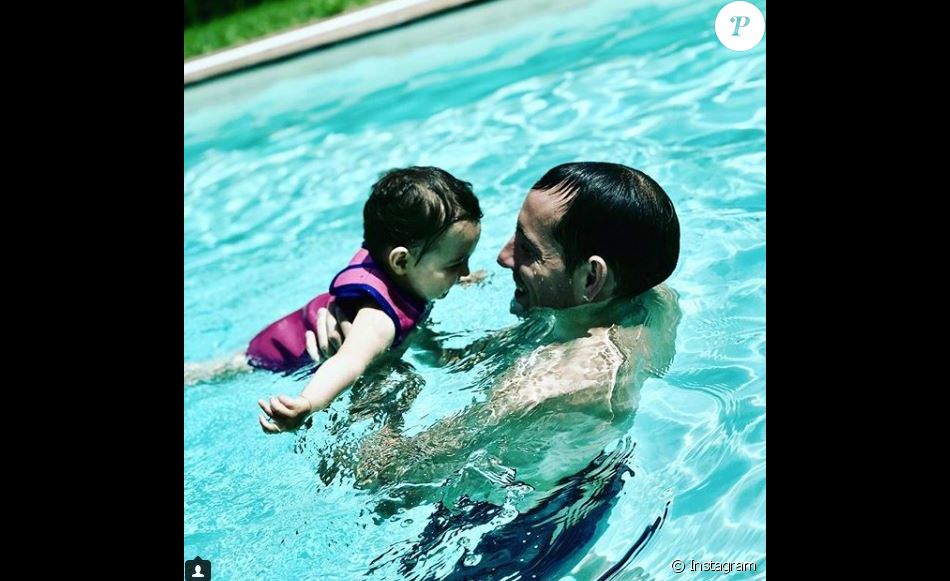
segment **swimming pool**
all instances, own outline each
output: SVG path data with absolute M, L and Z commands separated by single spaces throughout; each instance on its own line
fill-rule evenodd
M 295 378 L 259 373 L 184 389 L 184 556 L 211 559 L 215 579 L 443 578 L 461 574 L 457 563 L 498 579 L 513 572 L 489 568 L 507 556 L 526 578 L 666 578 L 673 560 L 756 562 L 756 573 L 731 573 L 730 578 L 765 578 L 765 41 L 745 54 L 729 51 L 717 41 L 712 22 L 724 2 L 566 1 L 507 0 L 484 5 L 185 90 L 184 253 L 184 361 L 205 361 L 240 350 L 261 327 L 319 294 L 361 241 L 361 209 L 370 185 L 384 169 L 414 164 L 440 166 L 473 184 L 485 214 L 472 266 L 491 273 L 484 287 L 455 290 L 432 311 L 437 329 L 457 345 L 517 323 L 507 310 L 514 283 L 493 260 L 509 236 L 526 190 L 552 165 L 575 160 L 615 161 L 646 171 L 664 187 L 677 206 L 682 228 L 681 261 L 669 284 L 679 292 L 683 316 L 677 332 L 675 360 L 665 376 L 645 383 L 637 413 L 601 454 L 579 439 L 591 418 L 572 418 L 563 441 L 551 442 L 551 425 L 520 435 L 522 446 L 554 444 L 564 463 L 532 467 L 565 478 L 554 500 L 532 512 L 521 504 L 533 482 L 496 461 L 492 448 L 478 451 L 419 495 L 426 501 L 406 502 L 406 491 L 356 489 L 346 467 L 355 445 L 388 421 L 390 407 L 413 397 L 402 418 L 402 431 L 415 433 L 483 398 L 504 362 L 490 359 L 451 369 L 426 367 L 412 350 L 393 375 L 353 391 L 368 404 L 352 409 L 350 396 L 341 397 L 302 437 L 264 437 L 256 422 L 258 397 L 300 390 Z M 433 495 L 467 500 L 462 510 L 447 512 L 429 501 Z M 570 523 L 563 534 L 542 534 L 551 523 Z M 683 578 L 714 578 L 720 573 L 686 573 Z

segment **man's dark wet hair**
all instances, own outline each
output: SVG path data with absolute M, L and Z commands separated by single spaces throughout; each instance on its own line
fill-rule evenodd
M 643 172 L 620 164 L 599 162 L 574 162 L 560 165 L 549 170 L 531 189 L 549 191 L 560 197 L 565 211 L 554 231 L 554 238 L 563 248 L 567 269 L 573 270 L 594 254 L 602 257 L 614 275 L 617 286 L 616 296 L 635 296 L 663 282 L 674 270 L 678 261 L 680 233 L 678 218 L 671 201 L 659 184 Z

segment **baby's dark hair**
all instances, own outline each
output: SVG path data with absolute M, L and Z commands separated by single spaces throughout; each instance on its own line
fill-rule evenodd
M 364 239 L 368 250 L 377 263 L 384 264 L 388 251 L 399 246 L 421 250 L 416 257 L 416 262 L 454 222 L 465 221 L 479 222 L 482 217 L 482 211 L 469 183 L 459 180 L 444 170 L 434 167 L 414 167 L 386 171 L 373 186 L 370 196 L 364 207 Z

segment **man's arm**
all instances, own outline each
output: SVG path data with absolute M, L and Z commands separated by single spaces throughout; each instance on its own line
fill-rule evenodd
M 589 335 L 566 343 L 545 345 L 517 361 L 513 367 L 499 379 L 489 398 L 438 422 L 428 429 L 412 437 L 403 437 L 391 430 L 384 430 L 366 439 L 359 454 L 358 474 L 362 484 L 380 484 L 407 479 L 414 481 L 428 481 L 445 467 L 464 459 L 470 450 L 494 436 L 495 429 L 507 422 L 522 422 L 522 426 L 510 424 L 504 428 L 526 429 L 537 420 L 546 422 L 552 428 L 552 438 L 570 427 L 550 417 L 576 418 L 578 413 L 595 421 L 612 423 L 628 416 L 638 405 L 640 389 L 647 378 L 660 376 L 669 368 L 675 348 L 675 337 L 680 315 L 675 292 L 663 287 L 639 298 L 646 312 L 637 325 L 592 329 Z
M 462 348 L 446 348 L 443 343 L 443 336 L 432 329 L 430 324 L 424 324 L 417 327 L 407 338 L 415 348 L 421 351 L 418 356 L 423 363 L 435 367 L 443 367 L 451 365 L 458 371 L 469 369 L 485 358 L 499 351 L 500 342 L 511 333 L 511 329 L 502 330 L 482 337 Z M 325 360 L 337 352 L 351 330 L 351 323 L 343 310 L 333 302 L 328 309 L 321 308 L 318 312 L 317 334 L 307 331 L 307 349 L 312 359 L 318 362 Z

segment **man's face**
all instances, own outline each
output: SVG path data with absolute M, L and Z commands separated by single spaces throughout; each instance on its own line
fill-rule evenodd
M 567 271 L 562 246 L 555 240 L 553 231 L 563 214 L 561 194 L 557 189 L 545 191 L 533 190 L 529 191 L 518 217 L 516 232 L 501 251 L 498 257 L 499 266 L 512 270 L 516 289 L 511 305 L 511 312 L 520 315 L 531 309 L 544 307 L 558 309 L 579 305 L 582 292 L 576 291 L 572 282 L 572 274 Z

